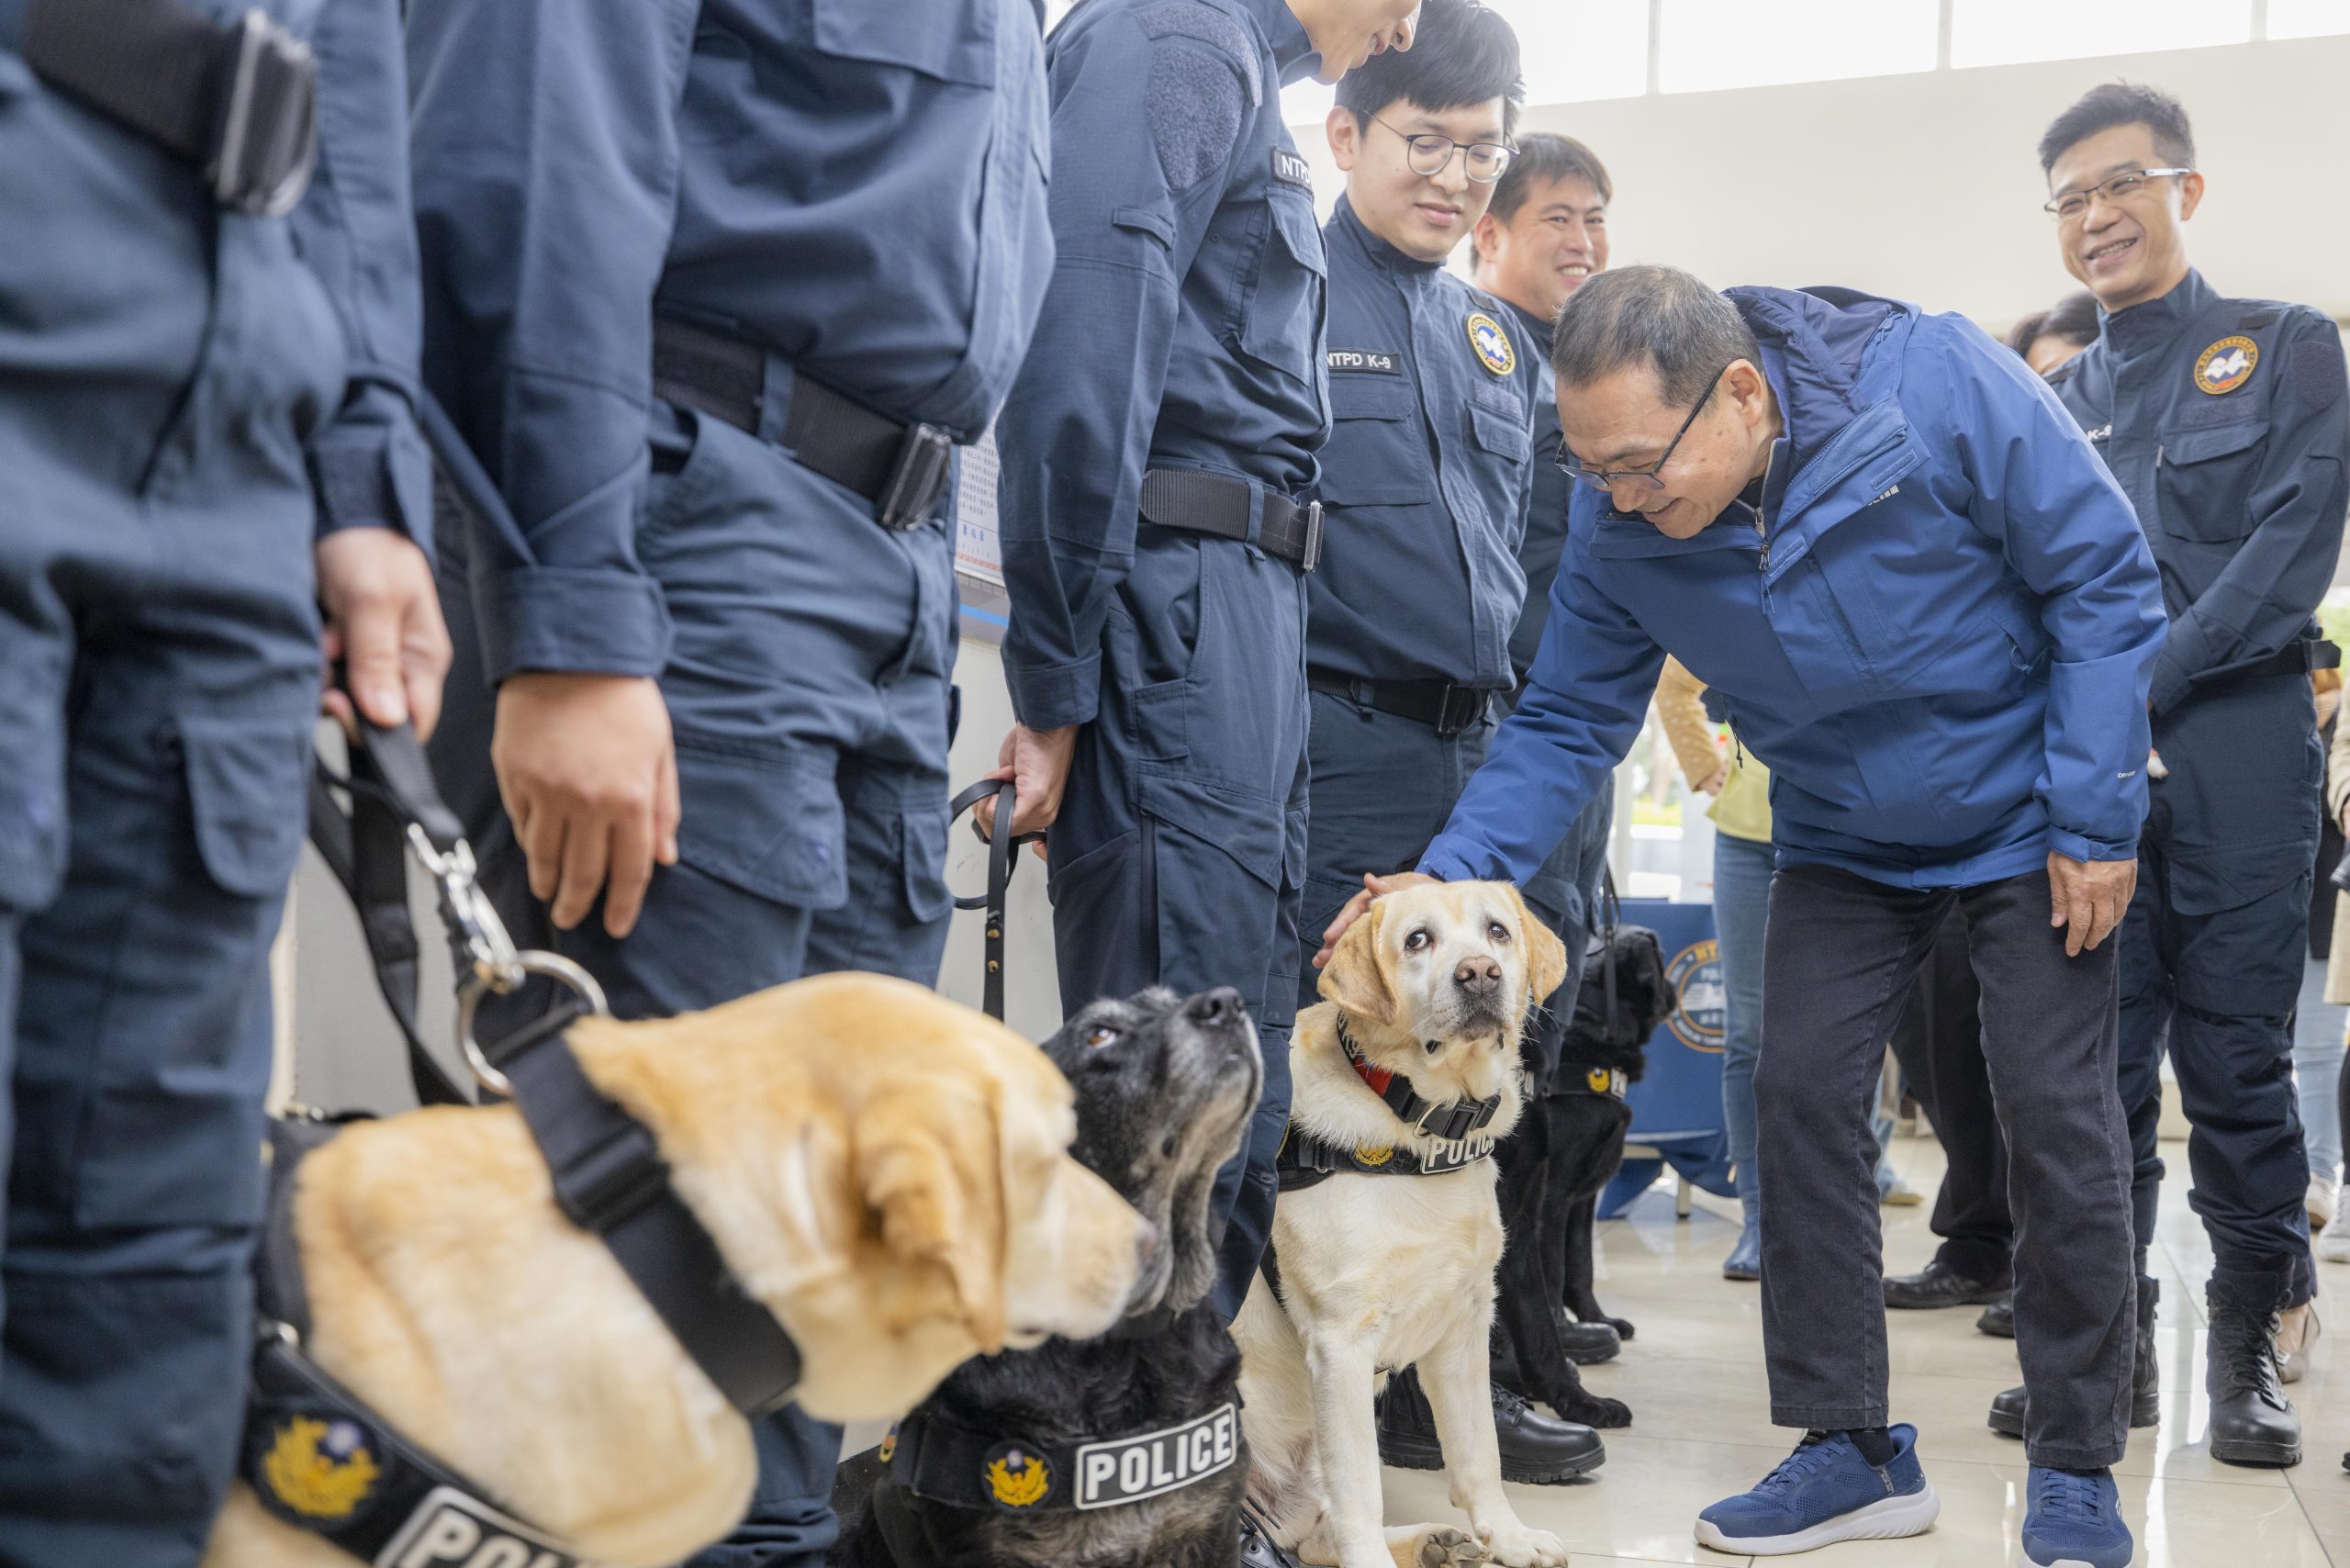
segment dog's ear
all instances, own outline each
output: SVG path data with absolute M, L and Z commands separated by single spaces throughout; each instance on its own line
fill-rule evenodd
M 1567 955 L 1565 946 L 1556 934 L 1529 909 L 1516 887 L 1509 889 L 1528 957 L 1529 1002 L 1536 1004 L 1543 1002 L 1560 988 L 1567 975 Z
M 969 1098 L 931 1090 L 878 1100 L 864 1110 L 854 1129 L 854 1159 L 859 1193 L 888 1251 L 897 1259 L 934 1267 L 945 1274 L 957 1313 L 987 1352 L 1001 1350 L 1005 1340 L 1006 1168 L 997 1147 L 1003 1135 L 991 1106 L 953 1102 Z
M 1379 942 L 1385 899 L 1374 899 L 1365 913 L 1342 935 L 1317 984 L 1320 995 L 1344 1011 L 1387 1025 L 1395 1023 L 1396 999 L 1389 984 Z

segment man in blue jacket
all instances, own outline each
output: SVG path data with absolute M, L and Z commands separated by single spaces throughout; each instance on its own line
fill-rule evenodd
M 1246 997 L 1264 1050 L 1265 1085 L 1245 1152 L 1219 1175 L 1214 1203 L 1225 1226 L 1216 1303 L 1227 1317 L 1239 1310 L 1269 1233 L 1288 1102 L 1286 1043 L 1294 1005 L 1306 815 L 1305 582 L 1322 550 L 1315 456 L 1327 431 L 1324 359 L 1325 263 L 1308 168 L 1281 118 L 1281 87 L 1315 71 L 1332 83 L 1376 51 L 1411 47 L 1418 0 L 1085 0 L 1051 39 L 1052 227 L 1058 252 L 1046 311 L 1000 424 L 1002 553 L 1012 608 L 1002 662 L 1017 723 L 1002 748 L 1022 831 L 1046 827 L 1061 995 L 1069 1007 L 1157 983 L 1185 991 L 1232 984 Z
M 0 1561 L 19 1568 L 195 1568 L 236 1463 L 254 1333 L 251 1252 L 263 1212 L 263 1103 L 274 1056 L 268 956 L 301 843 L 325 639 L 361 709 L 376 723 L 432 725 L 447 650 L 429 566 L 430 469 L 416 421 L 418 307 L 397 0 L 0 0 L 0 1148 L 10 1160 L 0 1378 Z
M 773 6 L 728 0 L 410 0 L 417 207 L 425 262 L 426 377 L 454 426 L 452 458 L 472 513 L 470 577 L 446 588 L 473 659 L 436 759 L 509 918 L 525 931 L 551 918 L 555 944 L 595 973 L 621 1014 L 663 1015 L 707 1006 L 808 973 L 856 969 L 934 981 L 952 902 L 944 882 L 956 597 L 944 501 L 953 449 L 983 431 L 1022 361 L 1049 273 L 1042 42 L 1032 0 L 923 0 Z M 790 1410 L 757 1424 L 761 1478 L 746 1521 L 696 1568 L 816 1562 L 837 1533 L 827 1501 L 839 1434 Z
M 1440 879 L 1528 877 L 1637 735 L 1666 650 L 1720 694 L 1743 741 L 1773 767 L 1778 871 L 1772 896 L 1764 1050 L 1756 1081 L 1766 1189 L 1762 1291 L 1774 1421 L 1811 1435 L 1754 1490 L 1704 1510 L 1696 1538 L 1718 1550 L 1770 1554 L 1928 1529 L 1938 1509 L 1908 1427 L 1887 1428 L 1886 1334 L 1868 1092 L 1909 981 L 1953 905 L 1964 909 L 1984 993 L 1985 1045 L 2017 1166 L 2019 1346 L 2030 1389 L 2028 1559 L 2121 1568 L 2132 1550 L 2107 1468 L 2124 1452 L 2133 1316 L 2125 1128 L 2114 1087 L 2117 927 L 2129 903 L 2146 788 L 2145 690 L 2165 626 L 2152 560 L 2126 501 L 2062 408 L 2021 364 L 1964 321 L 1843 290 L 1711 292 L 1687 274 L 1643 266 L 1592 278 L 1561 312 L 1554 350 L 1566 462 L 1583 484 L 1529 688 L 1419 869 Z

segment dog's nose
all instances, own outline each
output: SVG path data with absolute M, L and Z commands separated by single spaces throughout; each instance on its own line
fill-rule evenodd
M 1484 992 L 1497 988 L 1501 980 L 1501 969 L 1498 961 L 1490 956 L 1473 956 L 1463 960 L 1456 969 L 1454 978 L 1457 984 L 1472 992 Z
M 1220 987 L 1192 997 L 1186 1006 L 1186 1014 L 1193 1023 L 1209 1027 L 1223 1026 L 1237 1021 L 1245 1013 L 1245 1004 L 1239 993 L 1232 987 Z

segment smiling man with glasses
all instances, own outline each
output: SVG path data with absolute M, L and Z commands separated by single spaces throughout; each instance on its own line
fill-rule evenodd
M 1763 1192 L 1762 1292 L 1774 1421 L 1810 1435 L 1752 1491 L 1704 1510 L 1696 1539 L 1716 1550 L 1767 1555 L 1926 1530 L 1938 1513 L 1909 1427 L 1890 1427 L 1874 1137 L 1866 1107 L 1908 985 L 1952 909 L 1963 909 L 1983 993 L 1984 1046 L 2015 1162 L 2019 1339 L 2032 1395 L 2031 1462 L 2095 1472 L 2124 1451 L 2132 1323 L 2126 1138 L 2114 1081 L 2117 942 L 2146 799 L 2145 689 L 2165 626 L 2154 562 L 2124 498 L 2065 411 L 2022 363 L 1964 320 L 1842 289 L 1715 291 L 1673 269 L 1636 266 L 1590 278 L 1561 312 L 1552 347 L 1566 461 L 1580 476 L 1548 623 L 1524 695 L 1418 868 L 1439 879 L 1527 879 L 1636 739 L 1668 650 L 1724 700 L 1741 743 L 1771 767 L 1776 867 L 1768 914 L 1764 1043 L 1755 1082 Z M 2024 1538 L 2031 1562 L 2066 1561 L 2042 1548 L 2037 1505 Z M 1326 934 L 1333 944 L 1369 893 Z

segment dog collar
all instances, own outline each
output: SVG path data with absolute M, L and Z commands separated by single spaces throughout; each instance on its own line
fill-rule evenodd
M 1416 1133 L 1456 1143 L 1483 1130 L 1499 1112 L 1502 1097 L 1498 1094 L 1478 1101 L 1456 1101 L 1441 1104 L 1417 1095 L 1406 1077 L 1370 1064 L 1355 1045 L 1340 1014 L 1337 1030 L 1339 1043 L 1357 1076 Z
M 1170 1426 L 1054 1446 L 968 1428 L 932 1415 L 915 1413 L 893 1427 L 878 1451 L 890 1483 L 915 1497 L 948 1506 L 1016 1514 L 1094 1510 L 1129 1505 L 1190 1488 L 1234 1468 L 1243 1456 L 1237 1402 L 1228 1401 L 1192 1418 Z
M 1423 1151 L 1387 1146 L 1340 1147 L 1304 1132 L 1290 1125 L 1274 1163 L 1279 1191 L 1285 1193 L 1313 1186 L 1337 1173 L 1395 1176 L 1439 1175 L 1458 1170 L 1493 1156 L 1495 1140 L 1483 1135 L 1446 1141 Z
M 1553 1093 L 1585 1094 L 1622 1101 L 1627 1099 L 1629 1081 L 1623 1070 L 1594 1067 L 1577 1073 L 1571 1068 L 1553 1079 L 1550 1089 Z

